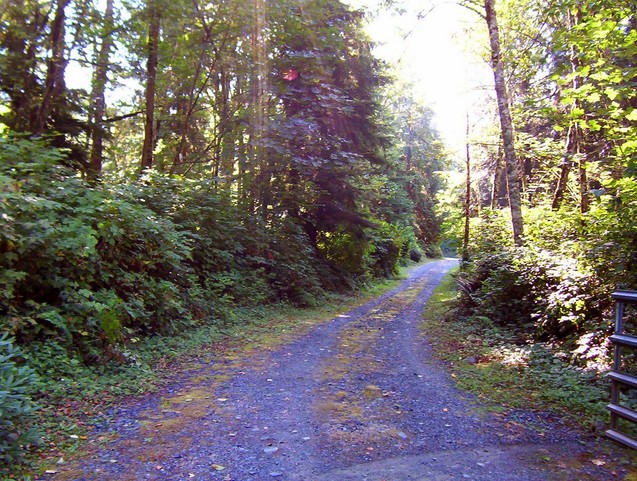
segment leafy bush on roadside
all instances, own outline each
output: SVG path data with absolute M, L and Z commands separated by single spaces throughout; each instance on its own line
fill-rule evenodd
M 21 354 L 20 350 L 13 345 L 13 339 L 6 333 L 0 336 L 0 465 L 9 465 L 22 459 L 25 447 L 39 443 L 40 435 L 37 429 L 31 425 L 37 407 L 26 392 L 36 381 L 36 376 L 28 366 L 19 366 L 17 361 Z
M 583 363 L 598 362 L 606 353 L 605 341 L 612 328 L 612 292 L 616 287 L 615 278 L 610 275 L 609 262 L 592 251 L 582 230 L 582 220 L 556 212 L 545 212 L 541 215 L 531 212 L 527 217 L 527 240 L 525 247 L 515 248 L 509 245 L 497 250 L 493 242 L 494 232 L 505 219 L 489 219 L 481 225 L 472 240 L 473 261 L 459 277 L 465 306 L 475 315 L 487 317 L 496 324 L 512 326 L 518 329 L 522 340 L 529 339 L 557 342 L 569 348 L 574 361 Z
M 283 301 L 302 306 L 313 305 L 328 290 L 343 290 L 374 276 L 393 276 L 398 263 L 417 246 L 412 228 L 379 221 L 377 228 L 350 232 L 343 229 L 321 233 L 316 246 L 302 226 L 291 217 L 276 218 L 266 225 L 227 195 L 220 194 L 214 182 L 173 178 L 152 172 L 132 181 L 121 178 L 102 184 L 90 184 L 64 165 L 64 152 L 49 147 L 45 141 L 10 136 L 0 139 L 0 217 L 0 327 L 14 336 L 20 345 L 53 341 L 88 364 L 122 360 L 122 345 L 135 336 L 161 334 L 211 323 L 237 320 L 236 309 Z
M 188 309 L 180 292 L 188 287 L 187 272 L 182 265 L 191 250 L 187 237 L 168 220 L 160 218 L 138 201 L 139 191 L 135 186 L 124 186 L 112 192 L 101 186 L 90 187 L 73 172 L 59 165 L 62 154 L 42 142 L 19 139 L 0 139 L 0 182 L 2 186 L 0 197 L 0 214 L 4 220 L 0 234 L 0 283 L 3 293 L 0 299 L 0 326 L 23 344 L 47 338 L 55 338 L 81 351 L 86 360 L 101 357 L 103 347 L 120 340 L 128 332 L 158 332 L 189 323 Z

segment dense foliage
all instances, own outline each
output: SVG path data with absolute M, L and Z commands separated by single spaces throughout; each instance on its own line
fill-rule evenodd
M 14 346 L 12 339 L 5 333 L 0 338 L 0 414 L 0 461 L 8 464 L 21 460 L 23 455 L 22 446 L 39 442 L 39 432 L 32 425 L 34 413 L 37 408 L 28 395 L 28 390 L 35 382 L 35 376 L 32 370 L 25 366 L 18 366 L 16 362 L 21 354 L 20 350 Z
M 407 227 L 401 228 L 382 221 L 367 235 L 354 236 L 346 232 L 322 233 L 322 240 L 313 245 L 299 222 L 291 218 L 282 218 L 265 226 L 214 192 L 214 182 L 180 179 L 149 173 L 138 181 L 90 185 L 60 163 L 64 155 L 40 142 L 19 138 L 5 138 L 0 145 L 3 161 L 1 171 L 3 187 L 2 264 L 3 310 L 2 327 L 24 344 L 51 338 L 80 350 L 88 362 L 115 354 L 107 347 L 138 334 L 165 333 L 216 320 L 232 319 L 232 308 L 284 301 L 301 306 L 315 303 L 323 291 L 351 288 L 356 278 L 392 275 L 400 259 L 408 256 L 410 248 L 416 248 L 415 238 Z
M 516 326 L 521 342 L 548 341 L 560 346 L 574 363 L 603 370 L 608 366 L 608 337 L 612 329 L 613 318 L 611 293 L 616 289 L 637 289 L 635 204 L 637 200 L 635 163 L 637 70 L 635 66 L 637 25 L 631 2 L 594 2 L 566 0 L 536 3 L 516 2 L 501 5 L 499 10 L 509 83 L 521 175 L 519 181 L 524 199 L 525 238 L 522 247 L 514 248 L 505 210 L 506 184 L 502 179 L 502 167 L 497 148 L 474 147 L 481 154 L 483 174 L 472 186 L 471 261 L 460 279 L 466 307 L 471 314 L 501 325 Z M 498 137 L 482 138 L 483 144 L 498 146 Z

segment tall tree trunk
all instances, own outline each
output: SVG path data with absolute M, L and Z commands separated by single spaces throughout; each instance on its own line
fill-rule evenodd
M 466 180 L 465 193 L 464 210 L 465 218 L 463 242 L 462 255 L 462 262 L 464 263 L 468 262 L 469 258 L 470 211 L 471 193 L 471 175 L 470 152 L 469 136 L 470 132 L 469 117 L 467 114 L 466 123 Z
M 582 152 L 582 147 L 584 132 L 579 124 L 573 125 L 577 129 L 578 137 L 576 156 L 578 163 L 579 176 L 578 174 L 580 197 L 580 210 L 583 214 L 589 210 L 589 194 L 588 181 L 586 169 L 586 156 Z M 572 67 L 574 73 L 578 71 L 580 67 L 580 61 L 577 48 L 574 44 L 571 51 Z M 581 23 L 581 5 L 578 3 L 574 12 L 571 16 L 571 24 L 574 27 Z M 581 87 L 582 82 L 579 75 L 574 75 L 573 85 L 575 90 Z M 574 102 L 574 108 L 580 108 L 579 100 Z
M 579 162 L 579 176 L 580 198 L 580 213 L 586 213 L 590 209 L 589 200 L 588 177 L 587 179 L 586 162 L 585 155 L 580 153 L 578 156 Z
M 107 0 L 104 16 L 101 38 L 101 44 L 96 54 L 92 91 L 93 110 L 93 119 L 91 133 L 91 144 L 89 168 L 89 178 L 96 180 L 101 175 L 103 159 L 104 121 L 106 107 L 105 94 L 106 87 L 108 80 L 109 58 L 110 53 L 113 43 L 112 35 L 113 31 L 114 0 Z
M 227 192 L 231 192 L 233 185 L 233 180 L 235 168 L 235 155 L 236 129 L 231 127 L 230 101 L 231 95 L 231 76 L 222 69 L 220 76 L 221 108 L 221 130 L 219 134 L 222 142 L 221 153 L 221 157 L 223 180 L 224 187 Z
M 405 156 L 406 162 L 405 168 L 406 172 L 410 172 L 412 168 L 413 152 L 413 138 L 414 136 L 412 127 L 410 121 L 408 124 L 408 139 L 407 144 L 404 149 Z
M 491 56 L 502 135 L 507 177 L 508 194 L 511 213 L 514 243 L 518 246 L 522 244 L 523 230 L 523 222 L 519 181 L 520 177 L 514 142 L 513 126 L 509 106 L 508 95 L 504 76 L 497 18 L 495 8 L 495 0 L 484 0 L 485 10 L 491 49 Z
M 269 213 L 269 205 L 271 201 L 271 179 L 270 164 L 267 154 L 267 150 L 262 144 L 268 133 L 268 114 L 267 110 L 268 104 L 267 95 L 267 47 L 265 33 L 266 23 L 265 0 L 254 0 L 253 5 L 252 46 L 253 70 L 251 82 L 252 92 L 252 106 L 253 110 L 252 127 L 253 134 L 251 140 L 253 144 L 254 165 L 259 169 L 254 178 L 254 199 L 259 203 L 262 219 L 267 220 Z
M 48 62 L 47 72 L 42 100 L 31 129 L 33 134 L 41 134 L 46 130 L 48 121 L 54 109 L 58 108 L 61 95 L 65 89 L 65 82 L 64 78 L 67 61 L 64 56 L 65 44 L 65 11 L 71 0 L 57 0 L 54 19 L 51 25 L 50 42 L 51 56 Z
M 158 60 L 158 52 L 160 29 L 160 14 L 155 7 L 150 7 L 149 11 L 148 50 L 146 87 L 145 91 L 146 109 L 144 136 L 140 169 L 142 171 L 152 168 L 153 162 L 153 153 L 155 141 L 155 118 L 154 120 L 155 108 L 156 80 Z

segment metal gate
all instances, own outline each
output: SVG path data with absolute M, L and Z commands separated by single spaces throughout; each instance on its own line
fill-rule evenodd
M 609 338 L 614 345 L 614 352 L 613 369 L 608 375 L 611 380 L 611 402 L 608 406 L 610 413 L 610 429 L 606 432 L 607 436 L 634 449 L 637 449 L 637 439 L 630 436 L 620 431 L 619 423 L 620 419 L 637 424 L 637 411 L 631 409 L 620 404 L 620 387 L 637 390 L 637 376 L 626 372 L 622 368 L 622 349 L 628 349 L 637 352 L 637 333 L 630 334 L 625 332 L 624 317 L 624 312 L 626 304 L 637 304 L 637 291 L 616 291 L 612 296 L 616 303 L 615 333 Z

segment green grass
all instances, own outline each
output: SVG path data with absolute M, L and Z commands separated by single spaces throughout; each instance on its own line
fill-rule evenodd
M 561 360 L 560 352 L 550 346 L 530 341 L 520 343 L 520 334 L 494 325 L 488 318 L 462 316 L 454 279 L 450 273 L 435 291 L 425 310 L 422 327 L 424 333 L 433 344 L 436 355 L 447 363 L 459 387 L 475 395 L 488 410 L 500 411 L 512 408 L 535 410 L 549 410 L 560 414 L 587 429 L 607 420 L 606 404 L 608 400 L 607 384 L 595 373 L 588 373 L 578 369 Z

